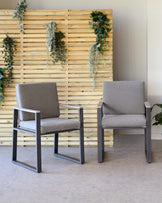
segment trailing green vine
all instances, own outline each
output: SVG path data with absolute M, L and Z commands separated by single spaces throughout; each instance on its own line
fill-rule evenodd
M 3 56 L 5 65 L 5 70 L 7 70 L 7 78 L 5 78 L 5 84 L 8 85 L 12 82 L 12 72 L 14 63 L 14 59 L 16 48 L 15 42 L 12 38 L 8 36 L 8 34 L 5 35 L 7 36 L 3 39 L 2 46 L 3 50 L 2 51 Z
M 5 69 L 4 68 L 0 68 L 0 105 L 3 99 L 4 93 L 4 71 Z
M 105 40 L 107 36 L 108 38 L 108 34 L 111 30 L 109 22 L 110 21 L 107 17 L 105 13 L 104 15 L 101 11 L 92 11 L 91 15 L 90 13 L 90 18 L 92 18 L 92 21 L 88 24 L 91 25 L 90 29 L 94 29 L 94 33 L 96 36 L 96 42 L 92 44 L 89 50 L 89 58 L 88 63 L 90 70 L 90 76 L 94 75 L 93 76 L 93 85 L 95 88 L 95 82 L 97 70 L 97 66 L 99 62 L 99 55 L 101 54 L 103 60 L 103 51 L 108 48 L 109 48 L 108 44 L 109 43 Z M 105 45 L 107 46 L 104 46 Z
M 67 51 L 65 46 L 65 42 L 63 40 L 65 37 L 65 35 L 62 31 L 56 32 L 56 23 L 52 21 L 47 24 L 45 24 L 47 32 L 47 38 L 46 42 L 47 50 L 47 65 L 48 63 L 48 51 L 50 51 L 51 52 L 50 57 L 51 55 L 53 64 L 57 63 L 59 60 L 61 63 L 61 65 L 65 64 L 66 60 L 66 51 Z
M 13 18 L 17 18 L 18 19 L 18 23 L 20 30 L 21 33 L 24 34 L 24 29 L 22 21 L 24 17 L 24 14 L 28 6 L 27 2 L 26 1 L 26 0 L 21 1 L 19 0 L 19 3 L 18 1 L 17 5 L 15 9 L 16 11 L 13 12 Z

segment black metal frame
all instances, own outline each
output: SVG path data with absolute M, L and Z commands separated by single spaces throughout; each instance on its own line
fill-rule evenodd
M 149 103 L 148 102 L 144 102 L 145 110 L 146 122 L 146 126 L 138 127 L 139 128 L 131 127 L 122 127 L 124 128 L 115 127 L 103 128 L 102 125 L 103 109 L 103 105 L 104 105 L 103 101 L 100 101 L 97 108 L 97 113 L 98 131 L 98 163 L 102 163 L 104 159 L 104 129 L 144 129 L 145 133 L 145 151 L 146 159 L 148 163 L 151 163 L 152 159 L 151 144 L 151 107 Z
M 14 107 L 13 112 L 13 135 L 12 154 L 12 161 L 13 163 L 23 167 L 31 170 L 35 172 L 39 173 L 42 171 L 41 156 L 41 136 L 43 135 L 55 133 L 54 146 L 54 153 L 56 157 L 64 158 L 64 159 L 72 161 L 76 163 L 78 163 L 82 164 L 85 162 L 84 153 L 84 133 L 83 114 L 83 108 L 81 107 L 66 105 L 61 104 L 60 106 L 70 108 L 78 109 L 79 113 L 79 117 L 80 127 L 79 129 L 71 129 L 69 130 L 49 132 L 45 134 L 41 134 L 40 117 L 40 111 L 16 107 Z M 21 162 L 17 160 L 17 132 L 19 131 L 34 135 L 36 136 L 36 146 L 37 160 L 36 167 L 31 166 L 25 163 Z M 58 153 L 58 137 L 59 133 L 71 131 L 75 131 L 73 130 L 79 130 L 80 134 L 80 160 L 61 154 Z M 26 112 L 33 113 L 35 114 L 36 128 L 35 132 L 18 127 L 18 111 L 22 111 Z

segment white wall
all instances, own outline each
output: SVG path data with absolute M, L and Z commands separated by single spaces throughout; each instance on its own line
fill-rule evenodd
M 113 9 L 113 15 L 114 39 L 114 80 L 141 80 L 146 82 L 147 74 L 147 41 L 146 17 L 147 17 L 146 13 L 147 11 L 146 0 L 84 0 L 61 0 L 57 1 L 51 0 L 26 0 L 29 4 L 29 9 Z M 0 0 L 0 9 L 14 9 L 16 5 L 17 0 Z M 137 132 L 141 133 L 141 131 L 135 131 L 131 130 L 131 132 L 137 133 Z
M 162 1 L 160 0 L 148 0 L 148 98 L 151 103 L 151 104 L 158 103 L 162 103 L 162 20 L 161 22 L 162 16 Z M 162 126 L 157 126 L 152 128 L 152 132 L 153 138 L 162 139 Z M 153 114 L 157 113 L 157 108 L 153 113 Z

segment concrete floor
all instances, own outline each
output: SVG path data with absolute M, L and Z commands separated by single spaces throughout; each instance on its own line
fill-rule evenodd
M 17 166 L 11 163 L 11 147 L 0 147 L 0 203 L 74 203 L 92 203 L 162 203 L 162 141 L 153 141 L 153 163 L 149 164 L 146 163 L 144 153 L 144 140 L 143 136 L 135 135 L 128 135 L 126 136 L 115 136 L 115 144 L 114 148 L 106 148 L 105 158 L 105 162 L 101 164 L 97 164 L 97 148 L 86 148 L 86 163 L 81 165 L 57 158 L 53 156 L 53 148 L 49 147 L 43 147 L 42 151 L 43 165 L 43 173 L 39 174 Z M 19 148 L 19 159 L 23 160 L 28 163 L 34 164 L 34 148 Z M 61 151 L 70 155 L 78 156 L 78 148 L 61 148 Z

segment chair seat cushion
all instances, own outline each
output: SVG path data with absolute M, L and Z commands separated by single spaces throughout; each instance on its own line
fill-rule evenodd
M 76 130 L 80 128 L 80 123 L 81 122 L 70 119 L 54 118 L 48 118 L 44 119 L 41 119 L 41 134 L 45 134 L 47 133 L 68 130 L 72 130 L 76 129 Z M 30 120 L 28 121 L 20 121 L 19 126 L 19 127 L 27 130 L 34 131 L 35 133 L 36 125 L 35 120 Z
M 102 127 L 105 128 L 116 128 L 114 127 L 119 128 L 126 127 L 131 128 L 136 127 L 134 128 L 139 127 L 146 127 L 146 119 L 144 115 L 133 115 L 129 114 L 125 115 L 126 114 L 122 114 L 118 115 L 104 115 L 102 121 Z

